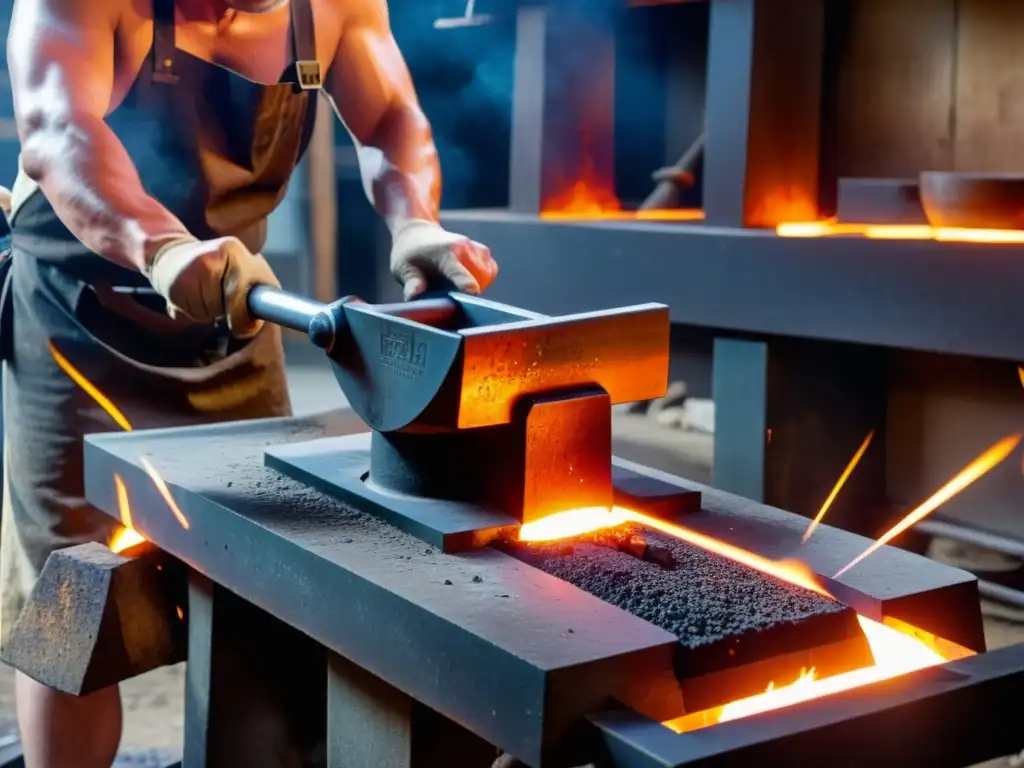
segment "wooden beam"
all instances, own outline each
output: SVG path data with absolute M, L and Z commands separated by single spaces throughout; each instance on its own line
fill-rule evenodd
M 956 114 L 954 154 L 954 169 L 967 172 L 1024 172 L 1024 61 L 1021 44 L 1024 39 L 1024 3 L 1007 3 L 1003 0 L 960 0 L 956 48 L 957 60 L 955 99 Z
M 923 170 L 948 170 L 953 168 L 953 102 L 957 0 L 861 0 L 847 5 L 847 42 L 842 50 L 838 86 L 838 173 L 842 177 L 890 178 L 915 177 Z

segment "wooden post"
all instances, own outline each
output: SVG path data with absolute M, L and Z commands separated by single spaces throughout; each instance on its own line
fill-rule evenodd
M 772 227 L 783 221 L 816 219 L 818 212 L 823 43 L 825 26 L 824 0 L 711 0 L 709 30 L 706 116 L 707 142 L 704 171 L 704 204 L 707 224 L 734 227 Z

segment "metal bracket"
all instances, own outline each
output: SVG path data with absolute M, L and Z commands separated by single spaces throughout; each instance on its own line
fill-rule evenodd
M 312 60 L 299 60 L 295 64 L 297 78 L 296 82 L 300 90 L 319 90 L 322 86 L 322 73 L 319 61 Z

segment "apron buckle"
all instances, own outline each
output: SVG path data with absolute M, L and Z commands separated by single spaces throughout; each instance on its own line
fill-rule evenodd
M 298 60 L 295 65 L 297 77 L 297 84 L 301 90 L 317 90 L 321 88 L 322 84 L 322 76 L 320 62 L 315 60 Z

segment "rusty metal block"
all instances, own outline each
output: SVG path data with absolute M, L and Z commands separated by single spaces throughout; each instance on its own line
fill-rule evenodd
M 181 567 L 153 547 L 143 544 L 117 555 L 98 543 L 89 543 L 51 553 L 2 653 L 3 661 L 43 684 L 72 695 L 86 695 L 163 666 L 185 659 L 184 602 L 179 596 Z

